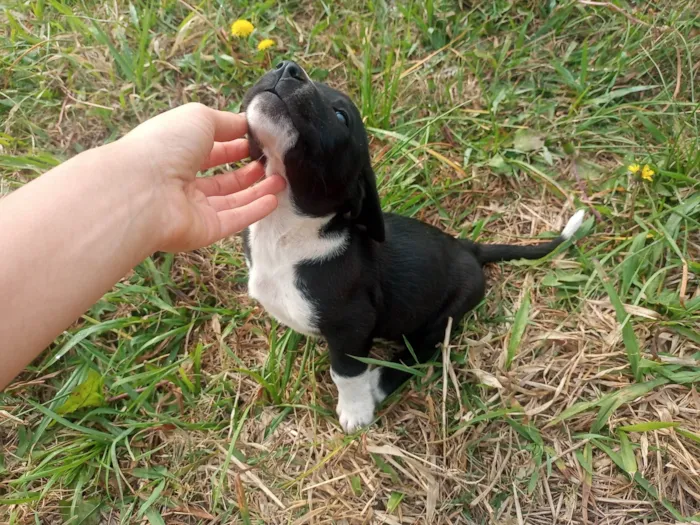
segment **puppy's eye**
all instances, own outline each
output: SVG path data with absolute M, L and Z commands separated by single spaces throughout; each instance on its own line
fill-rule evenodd
M 335 112 L 336 116 L 340 122 L 346 126 L 348 126 L 348 120 L 347 116 L 344 112 L 340 110 L 336 110 Z

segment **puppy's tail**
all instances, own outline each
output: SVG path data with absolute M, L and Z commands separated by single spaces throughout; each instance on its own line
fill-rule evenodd
M 540 244 L 527 246 L 496 244 L 482 244 L 470 242 L 470 246 L 477 259 L 482 265 L 489 263 L 506 261 L 516 259 L 528 259 L 533 260 L 541 258 L 552 252 L 559 245 L 573 236 L 582 224 L 584 216 L 584 210 L 579 210 L 570 219 L 558 237 L 548 242 Z

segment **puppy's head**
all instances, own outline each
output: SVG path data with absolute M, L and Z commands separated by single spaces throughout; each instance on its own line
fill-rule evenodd
M 251 157 L 274 163 L 276 171 L 283 165 L 295 208 L 302 214 L 314 217 L 342 215 L 363 229 L 377 241 L 384 241 L 384 226 L 374 174 L 371 167 L 366 133 L 358 109 L 346 95 L 323 84 L 313 82 L 298 64 L 285 60 L 261 78 L 245 95 L 243 105 L 248 120 Z

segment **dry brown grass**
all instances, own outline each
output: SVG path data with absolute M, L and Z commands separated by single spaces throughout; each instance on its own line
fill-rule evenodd
M 686 517 L 700 514 L 700 442 L 700 399 L 696 381 L 661 383 L 659 370 L 646 368 L 640 384 L 656 381 L 654 388 L 624 400 L 600 426 L 598 405 L 558 421 L 575 404 L 623 395 L 635 384 L 615 310 L 591 262 L 600 259 L 607 274 L 620 281 L 620 265 L 631 258 L 630 239 L 646 230 L 661 244 L 670 209 L 692 200 L 698 186 L 664 174 L 656 185 L 643 185 L 624 173 L 624 163 L 637 159 L 689 178 L 696 177 L 692 74 L 677 69 L 677 52 L 697 70 L 697 19 L 683 14 L 681 1 L 654 14 L 667 22 L 677 15 L 676 32 L 639 34 L 624 15 L 575 8 L 565 2 L 546 17 L 539 2 L 520 2 L 510 10 L 502 1 L 468 10 L 444 5 L 439 20 L 454 20 L 453 38 L 469 27 L 465 37 L 437 54 L 414 16 L 425 14 L 421 5 L 402 13 L 391 3 L 380 40 L 381 6 L 335 6 L 332 17 L 317 5 L 277 6 L 274 17 L 251 10 L 279 36 L 278 54 L 290 54 L 374 111 L 367 124 L 378 128 L 388 106 L 387 128 L 415 141 L 401 150 L 399 139 L 374 131 L 371 144 L 387 206 L 466 237 L 482 222 L 481 241 L 522 243 L 560 229 L 575 208 L 584 205 L 601 219 L 577 245 L 544 263 L 490 267 L 486 302 L 450 333 L 449 343 L 425 380 L 411 382 L 381 407 L 377 424 L 355 436 L 344 436 L 334 415 L 335 394 L 322 341 L 293 344 L 290 380 L 271 393 L 253 373 L 270 372 L 269 352 L 285 335 L 247 295 L 238 239 L 187 255 L 155 257 L 156 273 L 138 268 L 121 283 L 144 288 L 132 293 L 118 287 L 106 301 L 115 309 L 89 313 L 69 333 L 104 322 L 142 317 L 149 323 L 120 326 L 92 337 L 60 366 L 28 371 L 0 397 L 0 499 L 33 497 L 0 507 L 0 523 L 64 523 L 60 502 L 74 497 L 100 498 L 102 523 L 159 522 L 137 514 L 162 481 L 161 494 L 150 506 L 165 523 L 359 524 L 363 523 L 619 525 L 677 523 L 671 508 Z M 27 33 L 0 27 L 0 35 L 16 73 L 2 76 L 6 99 L 23 102 L 0 107 L 5 135 L 0 137 L 0 195 L 26 182 L 44 169 L 19 167 L 7 160 L 48 152 L 60 159 L 118 136 L 157 111 L 195 99 L 220 108 L 230 107 L 271 61 L 222 42 L 211 31 L 241 14 L 229 5 L 179 25 L 191 11 L 186 2 L 162 3 L 147 48 L 154 74 L 140 90 L 115 63 L 114 53 L 64 15 L 51 12 L 43 23 L 26 4 L 13 6 L 14 19 Z M 685 274 L 669 242 L 653 268 L 640 271 L 639 280 L 647 284 L 657 268 L 665 271 L 653 290 L 623 297 L 643 358 L 688 372 L 700 370 L 696 310 L 654 301 L 660 293 L 685 294 L 685 306 L 700 298 L 696 264 Z M 127 438 L 103 449 L 80 431 L 52 421 L 33 448 L 25 447 L 50 420 L 35 405 L 51 406 L 61 388 L 88 363 L 108 379 L 106 414 L 81 414 L 70 421 L 96 429 L 131 430 Z M 100 5 L 97 20 L 117 43 L 138 41 L 128 8 L 116 3 Z M 198 345 L 205 346 L 201 361 L 202 391 L 193 396 L 176 373 L 133 382 L 128 392 L 123 379 L 178 363 L 191 379 Z M 536 129 L 547 135 L 553 163 L 512 151 L 512 134 L 519 129 Z M 649 491 L 611 459 L 622 453 L 621 426 L 670 421 L 678 427 L 626 433 L 637 469 Z M 700 230 L 695 207 L 674 240 L 688 263 L 700 258 Z M 514 317 L 526 294 L 530 297 L 528 323 L 511 367 L 504 366 Z M 580 91 L 554 74 L 555 59 L 580 79 L 582 42 L 590 44 L 589 83 Z M 592 97 L 641 83 L 671 86 L 615 99 L 608 106 L 591 103 Z M 554 272 L 586 276 L 576 292 L 545 283 Z M 535 165 L 553 179 L 549 181 L 521 166 L 504 169 L 492 161 L 498 156 Z M 182 337 L 167 337 L 141 351 L 145 338 L 164 334 L 172 327 L 189 326 Z M 366 42 L 370 41 L 371 94 L 362 91 Z M 149 302 L 165 289 L 178 316 Z M 408 70 L 392 100 L 384 90 L 387 80 Z M 639 121 L 640 114 L 673 140 L 662 143 Z M 532 36 L 549 22 L 552 29 L 517 48 L 521 28 Z M 427 127 L 424 122 L 460 105 L 464 107 Z M 610 79 L 611 64 L 627 68 L 620 78 Z M 51 31 L 52 39 L 32 52 L 33 36 L 41 41 Z M 96 15 L 73 5 L 82 22 Z M 89 461 L 77 463 L 84 451 L 97 451 Z M 139 14 L 152 3 L 134 1 Z

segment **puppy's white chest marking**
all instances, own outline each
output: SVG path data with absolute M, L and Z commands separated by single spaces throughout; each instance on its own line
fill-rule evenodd
M 251 261 L 250 277 L 248 285 L 248 290 L 251 296 L 259 301 L 268 312 L 280 322 L 301 333 L 309 335 L 318 335 L 315 306 L 306 296 L 300 286 L 297 274 L 297 265 L 308 258 L 305 254 L 313 250 L 314 237 L 321 241 L 316 233 L 300 219 L 282 198 L 278 209 L 266 218 L 251 227 L 249 237 Z
M 249 283 L 249 294 L 263 305 L 266 311 L 282 323 L 298 332 L 308 335 L 319 335 L 317 308 L 302 288 L 297 271 L 302 262 L 322 261 L 340 254 L 346 246 L 348 235 L 321 236 L 321 229 L 331 220 L 332 216 L 315 218 L 300 215 L 291 202 L 289 185 L 286 190 L 278 196 L 278 208 L 271 214 L 250 227 L 248 240 L 251 260 L 246 260 L 250 268 Z M 272 121 L 261 108 L 262 100 L 259 96 L 252 101 L 247 111 L 249 127 L 255 130 L 267 159 L 266 170 L 267 175 L 276 174 L 286 178 L 284 156 L 297 140 L 298 135 L 288 117 L 282 117 Z
M 345 245 L 346 239 L 340 236 L 325 238 L 319 236 L 319 230 L 330 218 L 308 218 L 297 216 L 286 196 L 281 195 L 278 209 L 266 218 L 251 226 L 249 238 L 251 265 L 249 281 L 249 293 L 273 316 L 282 323 L 301 333 L 308 335 L 318 335 L 317 314 L 315 306 L 302 289 L 297 274 L 297 267 L 301 262 L 326 259 L 340 252 Z

